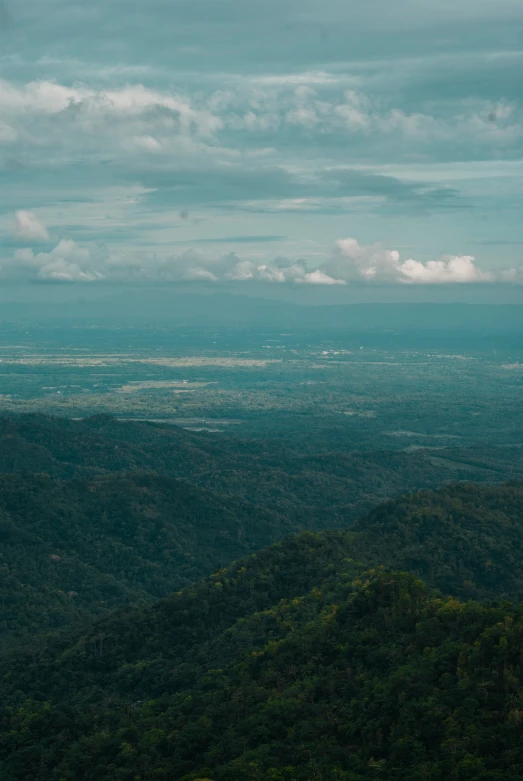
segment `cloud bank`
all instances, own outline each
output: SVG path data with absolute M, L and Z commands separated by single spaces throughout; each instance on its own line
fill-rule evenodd
M 218 256 L 192 249 L 177 254 L 157 255 L 144 255 L 136 251 L 128 254 L 111 253 L 105 246 L 82 247 L 71 240 L 62 239 L 50 252 L 35 252 L 30 248 L 18 249 L 7 268 L 8 274 L 25 273 L 38 280 L 61 282 L 145 281 L 184 282 L 259 282 L 275 284 L 319 285 L 380 284 L 430 285 L 505 282 L 514 283 L 523 282 L 523 269 L 511 268 L 496 272 L 480 270 L 473 257 L 464 255 L 447 256 L 424 262 L 410 258 L 402 260 L 398 251 L 385 249 L 378 244 L 362 246 L 353 237 L 338 240 L 332 253 L 318 267 L 312 267 L 309 261 L 278 258 L 266 261 L 243 259 L 233 252 Z
M 59 148 L 66 157 L 75 151 L 88 154 L 95 144 L 98 154 L 110 151 L 124 158 L 138 151 L 151 155 L 169 155 L 176 151 L 176 143 L 185 138 L 185 151 L 192 148 L 187 139 L 195 140 L 194 150 L 204 148 L 209 154 L 236 155 L 243 150 L 258 153 L 264 149 L 277 147 L 281 138 L 290 139 L 299 147 L 314 140 L 318 144 L 328 142 L 333 148 L 350 138 L 360 146 L 370 146 L 375 138 L 390 151 L 402 138 L 421 149 L 431 148 L 446 156 L 455 154 L 458 147 L 464 151 L 470 143 L 479 150 L 516 150 L 523 140 L 523 118 L 521 109 L 515 101 L 475 99 L 460 105 L 447 105 L 444 111 L 410 110 L 358 89 L 347 89 L 343 77 L 320 80 L 309 74 L 310 83 L 299 84 L 284 78 L 265 81 L 254 78 L 236 78 L 228 89 L 217 89 L 211 81 L 198 90 L 155 89 L 138 82 L 107 88 L 96 88 L 82 83 L 74 85 L 48 80 L 37 80 L 20 84 L 0 78 L 0 101 L 2 108 L 0 143 L 15 148 Z
M 124 4 L 119 0 L 27 0 L 10 4 L 7 16 L 0 1 L 2 72 L 0 89 L 0 278 L 91 283 L 160 280 L 303 286 L 404 285 L 414 291 L 428 285 L 516 283 L 520 280 L 523 136 L 523 17 L 517 0 L 422 3 L 397 0 L 392 14 L 388 0 L 359 3 L 342 0 L 266 0 L 260 4 L 235 0 L 151 0 Z M 363 243 L 341 237 L 366 237 Z

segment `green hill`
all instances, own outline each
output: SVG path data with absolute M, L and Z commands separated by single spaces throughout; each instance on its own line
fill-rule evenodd
M 83 480 L 59 481 L 44 475 L 0 475 L 0 597 L 2 604 L 0 619 L 0 642 L 5 646 L 26 635 L 85 621 L 119 607 L 153 601 L 187 585 L 238 557 L 267 545 L 293 529 L 288 520 L 278 514 L 230 497 L 220 497 L 173 478 L 144 473 L 130 473 Z
M 2 648 L 36 633 L 84 623 L 122 607 L 150 603 L 186 586 L 238 558 L 300 530 L 300 525 L 277 512 L 232 497 L 216 495 L 177 479 L 148 473 L 132 473 L 62 481 L 43 475 L 0 475 L 0 596 L 3 608 L 0 617 L 0 637 Z M 382 565 L 414 573 L 430 585 L 461 598 L 504 598 L 519 601 L 523 593 L 523 578 L 519 564 L 523 556 L 523 489 L 519 483 L 495 487 L 457 485 L 391 500 L 355 523 L 349 533 L 338 531 L 336 539 L 344 554 L 368 566 Z
M 523 599 L 523 573 L 520 566 L 523 556 L 523 482 L 514 482 L 499 486 L 488 487 L 469 484 L 447 486 L 436 491 L 424 491 L 384 503 L 352 526 L 351 530 L 358 534 L 360 555 L 367 563 L 381 563 L 413 573 L 429 584 L 447 593 L 467 599 L 508 599 L 518 602 Z
M 523 448 L 484 448 L 438 451 L 439 458 L 435 459 L 433 451 L 401 452 L 384 451 L 358 452 L 333 442 L 331 450 L 316 445 L 314 438 L 298 447 L 281 440 L 240 438 L 224 434 L 195 433 L 172 426 L 133 421 L 120 421 L 104 415 L 78 420 L 31 414 L 0 418 L 0 473 L 28 473 L 43 472 L 60 479 L 87 478 L 112 472 L 144 470 L 181 478 L 215 493 L 232 495 L 283 514 L 293 521 L 296 529 L 344 528 L 382 502 L 396 495 L 457 481 L 498 482 L 523 476 Z
M 463 478 L 494 482 L 507 475 L 499 472 L 499 459 L 510 459 L 508 451 L 460 454 L 460 467 L 432 462 L 430 453 L 317 451 L 313 442 L 303 452 L 276 440 L 247 440 L 227 435 L 189 432 L 176 427 L 99 416 L 78 420 L 30 414 L 0 417 L 0 644 L 2 648 L 28 635 L 84 623 L 118 608 L 151 602 L 184 587 L 237 558 L 301 530 L 345 529 L 389 497 Z M 484 592 L 470 587 L 477 579 L 464 560 L 453 569 L 448 591 L 465 596 L 482 596 Z M 386 561 L 377 515 L 370 538 L 362 541 L 360 559 L 370 564 L 385 562 L 395 567 L 396 560 Z M 430 572 L 416 568 L 416 541 L 410 541 L 408 569 L 430 578 Z M 437 561 L 444 572 L 446 562 Z
M 1 702 L 0 719 L 0 776 L 8 781 L 26 780 L 143 781 L 160 778 L 188 781 L 204 777 L 219 781 L 340 779 L 350 781 L 370 778 L 415 781 L 520 779 L 523 773 L 523 674 L 521 666 L 523 612 L 502 599 L 522 593 L 518 567 L 523 539 L 523 485 L 510 484 L 499 487 L 456 486 L 399 499 L 375 510 L 351 532 L 304 533 L 267 548 L 162 601 L 101 620 L 87 632 L 77 630 L 34 641 L 0 659 Z M 469 589 L 494 603 L 464 602 L 432 592 L 431 587 Z M 425 576 L 426 585 L 412 574 L 391 572 L 408 568 Z M 381 570 L 378 558 L 390 568 Z
M 217 660 L 202 666 L 197 680 L 182 664 L 171 668 L 171 685 L 144 702 L 133 682 L 140 677 L 140 667 L 127 665 L 114 672 L 124 690 L 118 697 L 100 688 L 96 699 L 77 692 L 63 702 L 49 702 L 41 691 L 36 699 L 5 702 L 1 709 L 0 770 L 6 781 L 34 778 L 95 781 L 211 778 L 217 781 L 264 779 L 392 779 L 411 781 L 422 779 L 520 779 L 523 767 L 520 648 L 523 638 L 523 614 L 508 604 L 489 607 L 434 596 L 418 579 L 383 570 L 359 574 L 339 572 L 336 581 L 237 622 L 205 647 Z M 86 656 L 86 675 L 105 658 L 101 645 Z M 161 665 L 161 658 L 141 661 L 141 668 Z

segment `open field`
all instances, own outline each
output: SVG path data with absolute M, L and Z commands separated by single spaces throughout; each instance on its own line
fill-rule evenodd
M 470 342 L 432 335 L 428 345 L 411 346 L 407 339 L 385 333 L 281 333 L 277 329 L 207 332 L 201 329 L 83 329 L 21 328 L 14 325 L 3 328 L 0 338 L 0 407 L 3 412 L 39 412 L 77 417 L 103 413 L 124 419 L 165 421 L 186 427 L 222 432 L 232 426 L 239 435 L 315 441 L 318 447 L 397 450 L 465 446 L 475 444 L 517 445 L 523 443 L 522 374 L 517 369 L 523 361 L 523 347 L 512 341 L 508 347 L 503 339 Z

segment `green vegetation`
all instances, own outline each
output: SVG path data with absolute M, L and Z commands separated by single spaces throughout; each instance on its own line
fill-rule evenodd
M 3 645 L 21 636 L 75 623 L 120 607 L 166 596 L 233 560 L 297 531 L 349 526 L 359 515 L 393 493 L 438 483 L 436 470 L 416 453 L 364 453 L 300 454 L 276 444 L 221 438 L 137 422 L 122 423 L 103 416 L 80 421 L 33 416 L 0 419 L 0 470 L 13 473 L 0 476 L 0 562 L 3 579 L 0 588 L 4 608 L 0 624 Z M 494 492 L 492 503 L 478 508 L 476 488 L 452 488 L 427 497 L 427 507 L 419 508 L 423 497 L 402 498 L 355 522 L 351 545 L 362 562 L 405 568 L 449 593 L 469 598 L 500 595 L 520 599 L 517 560 L 521 550 L 518 510 L 497 502 L 504 494 Z M 487 551 L 479 578 L 476 573 L 478 545 Z M 456 532 L 469 516 L 471 503 L 474 527 Z M 510 590 L 502 591 L 500 583 L 511 574 Z M 492 536 L 493 519 L 500 527 L 500 534 Z M 441 537 L 453 545 L 441 548 Z M 208 491 L 221 488 L 221 494 Z
M 341 442 L 327 450 L 312 437 L 305 445 L 269 439 L 253 439 L 187 431 L 177 427 L 134 421 L 121 422 L 104 415 L 78 420 L 37 415 L 23 415 L 14 417 L 0 417 L 0 473 L 44 472 L 55 478 L 88 477 L 120 471 L 147 470 L 184 479 L 216 493 L 232 495 L 284 514 L 291 519 L 297 529 L 315 529 L 345 527 L 377 505 L 395 495 L 439 486 L 448 481 L 498 482 L 523 476 L 523 448 L 467 448 L 437 452 L 449 460 L 435 465 L 432 451 L 401 452 L 388 450 L 366 451 L 351 450 Z
M 0 641 L 3 648 L 24 636 L 84 622 L 118 608 L 149 603 L 191 583 L 238 558 L 298 531 L 352 527 L 351 554 L 370 566 L 381 564 L 410 571 L 449 593 L 467 598 L 502 596 L 520 599 L 517 559 L 521 551 L 519 522 L 509 507 L 488 506 L 482 516 L 474 488 L 470 489 L 474 529 L 460 528 L 470 514 L 466 490 L 458 488 L 427 497 L 429 510 L 419 508 L 420 498 L 405 498 L 366 517 L 366 512 L 394 494 L 440 484 L 443 477 L 455 478 L 456 470 L 432 465 L 430 455 L 396 452 L 302 452 L 278 442 L 249 440 L 184 431 L 176 427 L 138 422 L 120 422 L 104 415 L 78 421 L 35 415 L 0 418 L 0 595 L 3 607 L 0 619 Z M 461 476 L 500 480 L 492 458 L 473 453 Z M 493 538 L 490 528 L 495 514 L 501 533 Z M 474 546 L 488 552 L 480 562 Z M 506 527 L 498 511 L 508 513 Z M 441 537 L 453 544 L 441 549 Z M 509 449 L 499 449 L 505 458 Z
M 36 412 L 71 417 L 85 417 L 103 413 L 120 418 L 170 422 L 227 436 L 231 431 L 243 437 L 269 437 L 307 452 L 331 452 L 335 450 L 401 450 L 412 448 L 522 446 L 523 418 L 521 399 L 521 329 L 517 320 L 519 308 L 513 308 L 509 332 L 499 328 L 508 312 L 485 311 L 471 331 L 466 325 L 467 316 L 460 315 L 454 331 L 439 307 L 437 318 L 442 322 L 426 331 L 414 326 L 413 312 L 397 331 L 383 319 L 385 310 L 372 326 L 364 325 L 365 315 L 357 306 L 341 312 L 337 324 L 328 325 L 327 312 L 314 307 L 307 311 L 307 319 L 319 315 L 323 325 L 280 327 L 265 312 L 263 325 L 197 325 L 191 319 L 160 323 L 156 312 L 149 325 L 136 323 L 132 326 L 83 321 L 70 328 L 61 323 L 4 323 L 0 336 L 0 402 L 4 413 Z M 418 311 L 420 323 L 426 313 Z M 513 462 L 522 462 L 515 452 Z
M 0 660 L 2 707 L 0 711 L 0 775 L 10 781 L 110 781 L 148 781 L 155 779 L 249 781 L 253 779 L 351 781 L 370 778 L 404 781 L 517 780 L 523 775 L 523 675 L 521 665 L 523 611 L 503 598 L 521 595 L 520 563 L 523 543 L 523 485 L 514 483 L 498 487 L 454 486 L 401 498 L 379 508 L 348 532 L 303 533 L 261 551 L 154 605 L 104 618 L 91 628 L 33 640 Z M 440 596 L 430 586 L 465 595 L 469 592 L 492 602 L 460 602 L 454 595 Z M 413 574 L 390 572 L 391 568 L 422 574 L 425 584 Z M 379 558 L 389 569 L 377 567 Z
M 305 345 L 264 334 L 252 349 L 209 350 L 208 334 L 200 336 L 207 347 L 183 352 L 156 346 L 157 333 L 130 354 L 126 331 L 112 357 L 105 348 L 106 333 L 88 333 L 101 349 L 78 345 L 76 350 L 5 348 L 0 365 L 4 410 L 59 410 L 80 416 L 107 409 L 122 417 L 176 419 L 187 427 L 97 415 L 76 420 L 33 414 L 0 417 L 0 779 L 8 781 L 500 781 L 523 778 L 523 574 L 523 449 L 521 443 L 520 375 L 502 368 L 509 359 L 423 351 L 392 354 L 383 335 L 379 350 L 335 342 Z
M 523 483 L 511 483 L 496 487 L 482 487 L 470 484 L 449 486 L 436 491 L 424 491 L 414 495 L 403 497 L 382 505 L 351 527 L 359 538 L 358 548 L 367 563 L 381 563 L 393 568 L 409 571 L 443 592 L 467 599 L 508 599 L 518 602 L 523 599 L 523 575 L 520 562 L 523 558 Z
M 58 481 L 43 475 L 0 475 L 0 597 L 3 607 L 0 622 L 0 638 L 3 646 L 26 635 L 80 622 L 123 606 L 153 601 L 187 585 L 238 557 L 272 542 L 293 529 L 290 522 L 278 514 L 231 497 L 218 497 L 174 478 L 136 472 L 126 475 L 109 475 L 88 480 Z

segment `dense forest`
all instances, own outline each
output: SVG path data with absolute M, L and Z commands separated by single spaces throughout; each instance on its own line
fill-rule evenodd
M 304 529 L 315 530 L 314 520 L 305 517 L 301 523 L 264 505 L 213 493 L 180 479 L 137 471 L 63 480 L 40 474 L 0 474 L 0 597 L 3 603 L 0 618 L 0 643 L 5 648 L 30 635 L 78 624 L 120 608 L 150 603 L 184 587 L 247 554 Z M 523 553 L 522 494 L 516 483 L 509 487 L 454 486 L 395 499 L 353 523 L 348 533 L 339 532 L 339 539 L 347 554 L 368 566 L 385 565 L 411 572 L 448 593 L 467 598 L 503 597 L 518 600 L 523 590 L 518 564 Z
M 134 472 L 126 475 L 109 475 L 89 480 L 58 481 L 43 475 L 0 475 L 0 595 L 3 607 L 0 619 L 0 639 L 4 646 L 26 635 L 82 621 L 118 607 L 152 601 L 179 589 L 239 557 L 264 546 L 295 530 L 292 524 L 283 516 L 232 497 L 216 496 L 182 481 L 149 473 Z
M 517 779 L 523 772 L 523 718 L 521 653 L 523 613 L 504 598 L 522 594 L 518 563 L 522 559 L 523 485 L 511 484 L 500 487 L 455 486 L 398 499 L 378 509 L 348 532 L 303 533 L 271 546 L 150 607 L 117 613 L 95 624 L 88 632 L 79 629 L 32 641 L 1 658 L 0 770 L 7 779 L 84 779 L 88 781 L 166 779 L 347 779 Z M 489 602 L 463 602 L 430 589 L 435 585 L 443 592 L 470 590 Z M 392 572 L 391 568 L 421 573 L 425 583 L 412 574 Z M 386 568 L 368 564 L 380 557 Z
M 184 431 L 172 426 L 117 421 L 103 416 L 77 421 L 32 415 L 0 419 L 0 777 L 9 781 L 197 781 L 359 781 L 370 778 L 397 781 L 515 781 L 523 776 L 523 607 L 523 486 L 519 474 L 511 449 L 461 449 L 454 465 L 426 453 L 302 450 L 277 440 L 249 440 Z
M 345 527 L 382 502 L 394 496 L 455 481 L 496 482 L 523 478 L 523 448 L 480 447 L 437 450 L 437 458 L 430 449 L 411 452 L 387 450 L 357 450 L 334 437 L 327 445 L 310 436 L 308 443 L 287 438 L 243 438 L 223 433 L 191 432 L 175 426 L 134 421 L 120 421 L 105 415 L 76 420 L 28 414 L 0 417 L 0 473 L 45 473 L 58 479 L 85 478 L 122 471 L 152 471 L 161 475 L 178 477 L 215 493 L 231 495 L 284 514 L 300 528 L 321 529 Z

